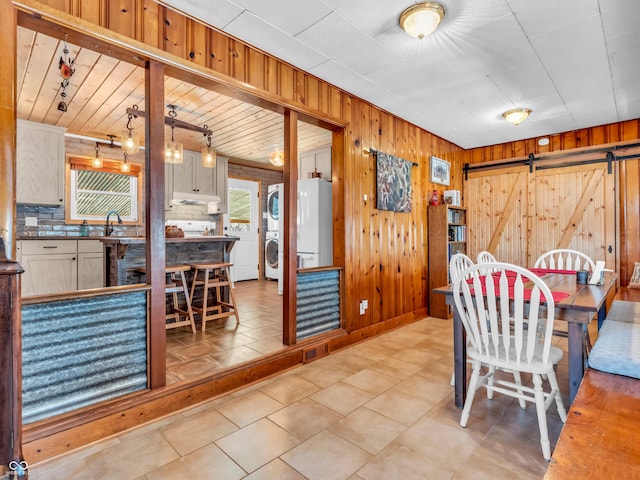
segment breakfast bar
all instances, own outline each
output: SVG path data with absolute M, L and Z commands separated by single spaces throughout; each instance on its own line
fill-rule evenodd
M 105 269 L 105 286 L 127 285 L 140 283 L 139 270 L 144 269 L 146 262 L 146 239 L 142 237 L 103 237 Z M 166 264 L 186 264 L 198 262 L 228 262 L 230 252 L 238 238 L 233 236 L 197 236 L 199 237 L 166 238 Z

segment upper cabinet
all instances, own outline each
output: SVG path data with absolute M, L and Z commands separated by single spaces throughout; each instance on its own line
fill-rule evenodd
M 331 165 L 331 147 L 329 146 L 320 149 L 306 152 L 300 155 L 299 160 L 299 180 L 304 180 L 312 178 L 312 172 L 319 172 L 322 174 L 322 178 L 328 181 L 331 181 L 332 170 Z
M 208 213 L 227 213 L 227 192 L 228 158 L 217 157 L 216 168 L 207 168 L 202 165 L 200 152 L 188 151 L 184 150 L 184 162 L 180 164 L 167 164 L 165 173 L 166 207 L 171 209 L 171 201 L 199 201 L 210 203 L 219 198 L 219 202 L 214 202 Z
M 65 128 L 22 120 L 17 120 L 16 150 L 17 157 L 16 186 L 16 203 L 47 205 L 62 205 L 64 201 L 64 177 L 65 157 L 64 139 Z

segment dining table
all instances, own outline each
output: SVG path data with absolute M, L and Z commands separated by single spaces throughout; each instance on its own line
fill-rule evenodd
M 569 399 L 572 404 L 585 372 L 587 328 L 590 322 L 597 317 L 599 328 L 606 317 L 607 298 L 612 300 L 616 290 L 617 274 L 611 271 L 605 271 L 598 284 L 578 283 L 575 271 L 544 269 L 531 269 L 531 271 L 540 277 L 550 289 L 560 299 L 555 302 L 555 319 L 567 322 L 569 374 Z M 464 406 L 467 388 L 467 367 L 466 336 L 459 312 L 455 308 L 452 284 L 433 288 L 433 292 L 445 295 L 447 304 L 453 306 L 454 369 L 455 375 L 455 404 L 459 409 Z

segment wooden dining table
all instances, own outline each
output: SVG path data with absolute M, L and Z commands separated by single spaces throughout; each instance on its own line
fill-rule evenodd
M 597 314 L 599 327 L 606 316 L 607 299 L 614 296 L 617 277 L 616 272 L 604 272 L 603 280 L 599 285 L 583 284 L 577 283 L 575 272 L 545 271 L 538 270 L 537 273 L 549 287 L 552 292 L 561 292 L 569 295 L 556 303 L 555 319 L 567 321 L 568 325 L 569 395 L 571 404 L 574 399 L 585 371 L 585 333 L 588 325 Z M 466 335 L 460 316 L 454 305 L 453 290 L 451 285 L 434 288 L 433 292 L 446 295 L 446 304 L 453 306 L 454 363 L 455 379 L 455 404 L 458 408 L 462 408 L 466 399 L 467 381 L 467 368 Z

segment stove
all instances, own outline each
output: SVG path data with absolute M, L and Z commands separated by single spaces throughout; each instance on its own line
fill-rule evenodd
M 215 223 L 208 221 L 186 221 L 172 220 L 166 222 L 166 225 L 174 225 L 179 228 L 183 231 L 185 237 L 197 237 L 202 236 L 205 231 L 215 230 Z

